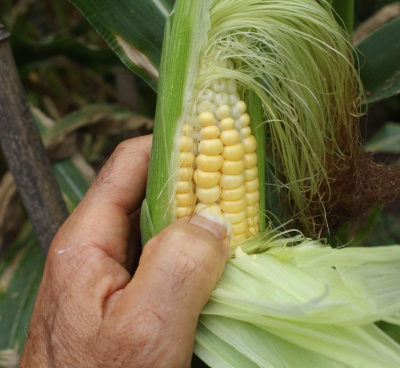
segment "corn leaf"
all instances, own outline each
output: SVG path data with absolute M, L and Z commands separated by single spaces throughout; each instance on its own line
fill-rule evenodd
M 400 123 L 388 122 L 376 133 L 366 142 L 364 146 L 367 151 L 375 152 L 400 153 Z
M 102 104 L 91 104 L 93 105 L 88 105 L 77 111 L 71 113 L 63 117 L 55 124 L 44 131 L 42 135 L 42 138 L 45 144 L 46 144 L 54 140 L 60 140 L 66 135 L 80 128 L 89 126 L 98 123 L 103 120 L 108 121 L 109 125 L 114 124 L 122 124 L 125 122 L 129 122 L 129 126 L 132 130 L 142 126 L 151 121 L 151 120 L 136 113 L 134 113 L 129 109 L 118 105 Z
M 358 47 L 361 69 L 361 78 L 365 86 L 367 97 L 365 102 L 370 103 L 384 99 L 394 95 L 400 93 L 400 45 L 399 41 L 400 29 L 400 17 L 381 27 L 361 42 Z
M 127 0 L 123 1 L 105 0 L 70 0 L 79 9 L 126 65 L 145 80 L 155 90 L 157 90 L 159 69 L 161 56 L 161 49 L 166 19 L 171 12 L 174 4 L 174 0 Z
M 11 41 L 14 57 L 19 68 L 51 58 L 60 55 L 66 55 L 75 62 L 86 67 L 96 68 L 101 63 L 112 65 L 118 64 L 119 61 L 115 54 L 108 48 L 100 48 L 93 45 L 84 43 L 73 37 L 58 34 L 50 36 L 37 42 L 33 42 L 17 35 L 13 34 Z
M 40 247 L 31 225 L 27 223 L 5 258 L 0 264 L 0 351 L 9 349 L 15 352 L 10 357 L 17 358 L 24 344 L 30 317 L 34 301 L 41 279 L 45 257 Z M 10 362 L 9 366 L 15 366 L 17 362 Z

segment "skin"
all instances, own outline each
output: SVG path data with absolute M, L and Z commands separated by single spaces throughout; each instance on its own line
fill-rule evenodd
M 146 244 L 133 277 L 131 276 L 140 247 L 139 217 L 141 204 L 144 197 L 151 143 L 151 135 L 126 141 L 119 145 L 98 176 L 81 203 L 62 226 L 53 241 L 47 259 L 43 278 L 36 301 L 30 325 L 28 337 L 19 367 L 190 367 L 196 326 L 200 312 L 207 301 L 212 290 L 222 273 L 227 259 L 229 241 L 224 228 L 197 215 L 181 219 L 172 224 Z

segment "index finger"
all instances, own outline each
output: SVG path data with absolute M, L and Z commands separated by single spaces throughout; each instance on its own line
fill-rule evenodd
M 140 208 L 143 199 L 144 199 L 152 136 L 145 136 L 125 141 L 119 145 L 103 168 L 80 204 L 67 220 L 59 231 L 49 253 L 50 257 L 54 250 L 74 249 L 84 244 L 101 249 L 109 256 L 121 264 L 125 262 L 127 245 L 130 233 L 129 215 Z

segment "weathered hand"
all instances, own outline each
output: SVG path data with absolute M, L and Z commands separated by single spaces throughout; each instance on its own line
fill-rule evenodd
M 228 242 L 225 229 L 198 216 L 182 219 L 175 222 L 147 243 L 141 256 L 138 267 L 132 279 L 129 271 L 133 271 L 133 251 L 140 244 L 139 217 L 141 203 L 144 197 L 151 141 L 151 136 L 126 141 L 119 146 L 104 167 L 81 203 L 60 229 L 51 246 L 47 260 L 43 278 L 35 305 L 28 337 L 19 367 L 189 367 L 193 350 L 194 336 L 198 317 L 214 286 L 222 274 L 228 254 Z

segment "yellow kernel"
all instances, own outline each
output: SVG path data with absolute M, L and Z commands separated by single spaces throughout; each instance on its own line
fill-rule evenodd
M 207 112 L 211 113 L 215 111 L 215 105 L 210 101 L 203 101 L 197 105 L 197 113 L 200 115 L 205 112 Z
M 244 170 L 244 174 L 246 182 L 254 179 L 257 178 L 258 174 L 258 170 L 257 166 L 255 166 L 252 168 Z
M 220 133 L 220 132 L 217 126 L 213 125 L 202 128 L 201 131 L 200 129 L 199 135 L 202 140 L 210 139 L 214 139 L 218 137 Z
M 215 204 L 211 204 L 199 203 L 195 206 L 195 210 L 196 214 L 198 212 L 205 211 L 209 213 L 210 211 L 215 214 L 221 214 L 221 209 L 219 205 L 214 203 Z
M 246 240 L 247 238 L 247 237 L 246 233 L 241 233 L 243 234 L 234 235 L 234 244 L 237 244 L 242 242 Z
M 199 143 L 199 152 L 206 155 L 219 155 L 223 150 L 223 145 L 220 139 L 216 138 L 214 139 L 204 140 Z
M 238 120 L 238 121 L 242 128 L 248 127 L 248 126 L 250 123 L 250 117 L 247 113 L 243 113 L 245 114 L 242 114 Z
M 256 216 L 255 214 L 255 216 L 251 218 L 247 218 L 247 227 L 250 228 L 257 226 L 259 223 L 260 217 L 258 213 Z
M 244 209 L 243 211 L 235 213 L 225 213 L 224 216 L 234 225 L 246 220 L 246 212 Z
M 247 193 L 246 192 L 245 197 L 247 205 L 248 206 L 250 206 L 258 202 L 260 197 L 259 191 L 253 191 L 255 192 Z
M 222 210 L 226 213 L 235 213 L 242 212 L 246 207 L 246 202 L 244 198 L 241 199 L 236 201 L 232 201 L 220 200 L 219 204 Z
M 211 112 L 207 111 L 199 114 L 198 119 L 198 123 L 199 123 L 201 127 L 205 127 L 209 126 L 214 125 L 215 118 L 213 114 Z
M 235 161 L 225 160 L 224 159 L 221 170 L 224 174 L 232 175 L 242 174 L 245 170 L 245 163 L 243 159 Z
M 221 130 L 231 130 L 235 128 L 235 124 L 234 120 L 230 117 L 223 119 L 219 122 Z
M 193 147 L 193 140 L 192 138 L 187 136 L 182 135 L 180 136 L 179 137 L 180 151 L 183 152 L 185 152 L 192 151 Z
M 253 135 L 249 135 L 251 136 L 245 138 L 242 140 L 242 144 L 244 148 L 246 154 L 252 153 L 256 151 L 257 147 L 257 142 L 254 136 Z
M 242 101 L 237 102 L 235 106 L 235 107 L 240 114 L 244 114 L 245 112 L 247 107 L 245 102 L 241 100 Z
M 247 126 L 248 127 L 241 128 L 239 132 L 240 136 L 241 141 L 242 140 L 247 137 L 251 135 L 251 128 Z
M 223 157 L 220 155 L 214 155 L 212 156 L 201 154 L 197 157 L 196 161 L 197 165 L 198 168 L 204 171 L 211 171 L 209 172 L 217 171 L 222 167 L 223 163 Z
M 178 176 L 179 180 L 183 181 L 187 181 L 192 180 L 194 171 L 195 170 L 191 167 L 183 167 L 178 169 Z
M 179 193 L 187 193 L 191 190 L 192 186 L 192 185 L 191 181 L 180 181 L 177 183 L 177 187 L 176 192 Z
M 220 139 L 224 145 L 230 145 L 237 144 L 239 141 L 240 135 L 239 137 L 239 133 L 237 130 L 231 129 L 233 130 L 222 131 L 220 135 Z
M 194 161 L 194 154 L 191 152 L 181 152 L 180 155 L 180 166 L 183 167 L 190 167 L 193 165 Z
M 217 171 L 211 172 L 203 171 L 199 169 L 195 171 L 194 176 L 194 180 L 196 184 L 200 187 L 205 188 L 210 188 L 215 186 L 219 183 L 221 176 L 221 172 Z
M 195 142 L 194 140 L 193 145 L 193 149 L 192 151 L 195 157 L 197 157 L 199 155 L 198 148 L 198 143 L 197 141 Z
M 188 207 L 192 206 L 193 202 L 193 192 L 188 192 L 190 193 L 177 193 L 176 196 L 178 207 Z
M 246 192 L 253 192 L 259 189 L 259 179 L 257 178 L 254 179 L 249 181 L 245 181 Z
M 191 215 L 193 212 L 193 208 L 191 207 L 177 207 L 177 218 L 182 218 L 182 217 Z
M 232 189 L 237 188 L 242 185 L 244 184 L 244 176 L 243 174 L 233 175 L 222 174 L 221 177 L 220 182 L 220 186 L 223 188 L 228 189 Z
M 242 185 L 237 188 L 231 189 L 222 189 L 221 193 L 221 197 L 222 199 L 231 201 L 234 200 L 238 200 L 244 197 L 246 190 L 244 185 Z
M 231 108 L 229 105 L 225 104 L 218 107 L 216 113 L 217 118 L 221 120 L 227 118 L 231 116 Z
M 219 223 L 224 226 L 227 225 L 227 221 L 225 217 L 222 214 L 220 206 L 217 204 L 213 204 L 209 205 L 206 205 L 206 207 L 204 207 L 199 211 L 196 212 L 202 215 L 205 215 L 212 218 L 213 220 L 218 222 Z
M 257 155 L 254 151 L 253 153 L 246 154 L 244 155 L 245 169 L 250 169 L 256 166 L 257 164 Z
M 259 214 L 259 204 L 258 202 L 253 205 L 249 206 L 246 207 L 246 216 L 247 218 L 251 218 Z
M 221 193 L 221 189 L 219 185 L 217 185 L 211 188 L 205 188 L 197 187 L 196 190 L 196 194 L 199 201 L 205 203 L 211 204 L 216 202 L 219 200 Z
M 188 136 L 192 136 L 193 132 L 193 126 L 187 123 L 185 123 L 182 128 L 182 131 L 181 131 L 183 135 Z
M 244 148 L 241 143 L 239 143 L 232 145 L 223 147 L 223 154 L 222 152 L 223 157 L 227 160 L 236 161 L 241 160 L 244 156 L 245 153 Z
M 260 229 L 258 224 L 257 224 L 253 227 L 251 227 L 247 229 L 247 236 L 250 237 L 257 235 L 259 233 Z
M 232 225 L 232 231 L 234 235 L 245 234 L 246 234 L 246 223 L 247 222 L 243 221 L 237 224 Z

